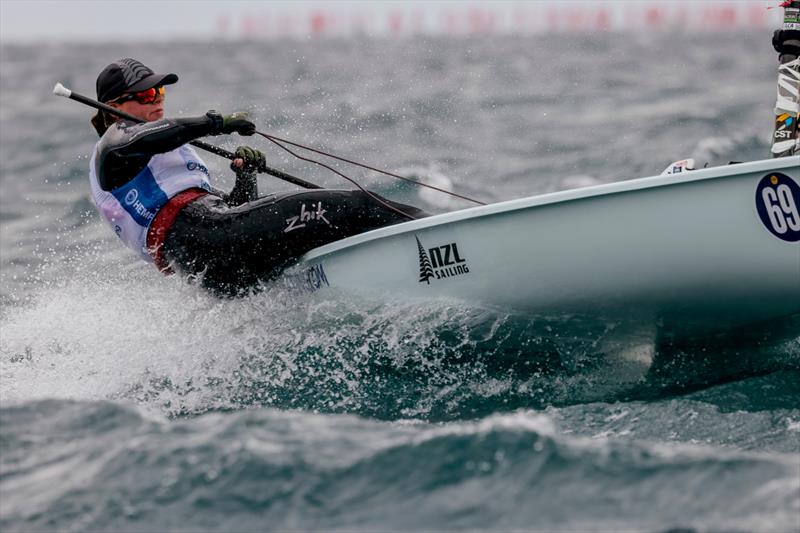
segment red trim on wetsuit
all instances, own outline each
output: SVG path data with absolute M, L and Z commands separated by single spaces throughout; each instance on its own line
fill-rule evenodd
M 148 229 L 147 238 L 147 248 L 154 260 L 156 267 L 165 274 L 172 274 L 173 272 L 162 252 L 162 249 L 167 232 L 172 225 L 177 215 L 186 205 L 199 198 L 208 194 L 208 191 L 198 188 L 190 188 L 179 193 L 173 197 L 162 207 L 159 210 Z

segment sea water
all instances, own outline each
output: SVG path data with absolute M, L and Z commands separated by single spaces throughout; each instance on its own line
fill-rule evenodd
M 2 46 L 0 98 L 0 525 L 2 531 L 344 530 L 793 531 L 800 529 L 800 337 L 765 352 L 743 345 L 735 359 L 713 353 L 687 353 L 680 371 L 667 365 L 656 380 L 634 379 L 602 359 L 599 347 L 616 325 L 550 327 L 548 321 L 454 301 L 405 301 L 401 295 L 379 299 L 332 290 L 300 295 L 275 286 L 239 299 L 218 299 L 183 278 L 162 276 L 124 247 L 94 212 L 87 179 L 88 157 L 97 138 L 89 126 L 90 108 L 50 95 L 55 81 L 93 97 L 96 74 L 112 60 L 132 56 L 161 72 L 177 72 L 181 82 L 167 89 L 167 115 L 194 116 L 210 110 L 250 112 L 260 129 L 491 202 L 660 173 L 672 161 L 689 157 L 711 165 L 768 157 L 777 62 L 768 34 L 670 34 L 313 40 Z M 465 202 L 335 163 L 335 167 L 384 195 L 437 213 L 469 206 Z M 228 149 L 245 142 L 265 151 L 269 165 L 332 188 L 351 185 L 258 139 L 210 138 Z M 225 160 L 203 154 L 216 186 L 229 189 L 234 184 Z M 266 175 L 259 180 L 262 194 L 292 188 Z M 703 363 L 702 376 L 691 373 L 692 362 Z M 728 371 L 730 361 L 747 361 Z

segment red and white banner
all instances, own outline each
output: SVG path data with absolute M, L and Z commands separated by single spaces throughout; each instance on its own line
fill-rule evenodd
M 253 10 L 217 16 L 216 27 L 218 36 L 229 38 L 262 39 L 289 37 L 340 37 L 364 35 L 382 37 L 404 37 L 418 35 L 524 35 L 559 32 L 695 31 L 762 30 L 778 27 L 781 19 L 780 1 L 772 1 L 622 1 L 597 1 L 525 2 L 478 2 L 466 3 L 444 2 L 365 2 L 302 4 L 288 7 L 284 4 L 254 4 Z

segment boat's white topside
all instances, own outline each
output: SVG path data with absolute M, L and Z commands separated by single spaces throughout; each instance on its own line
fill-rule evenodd
M 569 190 L 561 191 L 458 210 L 400 224 L 377 229 L 325 245 L 310 251 L 301 258 L 301 262 L 309 261 L 342 249 L 376 239 L 445 224 L 529 207 L 567 202 L 586 198 L 617 194 L 633 191 L 724 178 L 729 176 L 755 172 L 764 172 L 789 168 L 800 168 L 800 156 L 787 157 L 762 160 L 694 170 L 684 173 L 640 178 Z

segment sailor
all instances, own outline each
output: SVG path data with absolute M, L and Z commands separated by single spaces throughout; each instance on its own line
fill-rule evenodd
M 93 199 L 101 215 L 123 242 L 167 274 L 176 270 L 200 279 L 204 286 L 223 293 L 234 294 L 272 278 L 306 251 L 332 241 L 380 227 L 427 215 L 420 209 L 378 198 L 379 202 L 361 191 L 315 190 L 286 193 L 258 198 L 256 173 L 265 164 L 263 152 L 247 146 L 237 147 L 231 167 L 236 176 L 235 187 L 227 194 L 211 186 L 208 167 L 188 142 L 207 135 L 254 135 L 255 126 L 244 112 L 222 115 L 214 111 L 193 118 L 165 118 L 164 103 L 166 87 L 179 81 L 176 74 L 158 74 L 137 60 L 126 57 L 109 65 L 98 76 L 96 84 L 98 100 L 145 121 L 134 123 L 101 111 L 90 120 L 101 138 L 95 146 L 90 163 L 90 179 Z

